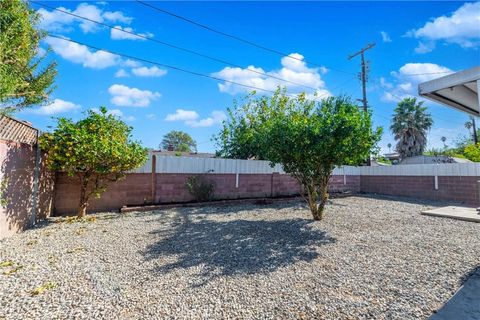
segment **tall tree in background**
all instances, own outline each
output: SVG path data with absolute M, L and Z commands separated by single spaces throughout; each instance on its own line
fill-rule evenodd
M 471 133 L 472 139 L 475 145 L 476 144 L 478 143 L 478 137 L 476 125 L 475 118 L 472 116 L 470 116 L 470 120 L 466 122 L 465 123 L 465 127 L 468 131 L 472 130 Z
M 40 137 L 41 148 L 47 152 L 46 162 L 50 170 L 65 172 L 71 176 L 76 176 L 79 180 L 80 194 L 77 216 L 82 217 L 86 214 L 87 207 L 92 196 L 100 197 L 101 193 L 105 191 L 108 185 L 124 177 L 127 172 L 140 166 L 147 161 L 147 150 L 138 142 L 131 139 L 131 128 L 118 118 L 108 114 L 106 107 L 101 107 L 99 113 L 89 109 L 86 118 L 75 122 L 70 119 L 59 118 L 56 129 L 51 133 L 46 133 Z
M 11 113 L 15 111 L 32 105 L 46 103 L 50 94 L 54 88 L 53 84 L 56 73 L 56 63 L 45 63 L 46 52 L 40 55 L 39 46 L 40 40 L 45 37 L 45 33 L 37 29 L 40 17 L 38 13 L 29 7 L 27 1 L 13 0 L 0 0 L 0 113 Z
M 427 144 L 427 133 L 433 125 L 433 120 L 431 116 L 427 111 L 427 108 L 423 106 L 423 102 L 417 102 L 416 98 L 406 98 L 400 101 L 394 111 L 394 114 L 390 128 L 397 142 L 396 146 L 396 150 L 400 155 L 401 158 L 410 157 L 420 155 L 424 152 Z
M 236 100 L 233 101 L 233 107 L 227 109 L 228 121 L 223 122 L 223 127 L 220 133 L 215 136 L 216 147 L 217 147 L 216 155 L 223 158 L 242 159 L 246 159 L 267 160 L 262 143 L 259 139 L 260 135 L 258 132 L 260 118 L 255 113 L 257 103 L 261 100 L 264 108 L 269 109 L 273 108 L 278 101 L 271 99 L 260 99 L 255 96 L 256 92 L 252 92 L 243 99 L 240 103 Z
M 260 155 L 274 164 L 281 164 L 284 170 L 298 181 L 302 188 L 314 220 L 322 220 L 325 206 L 328 198 L 328 182 L 335 166 L 362 163 L 376 145 L 381 135 L 381 129 L 372 130 L 371 116 L 369 112 L 359 111 L 358 106 L 346 97 L 332 97 L 318 102 L 306 99 L 304 93 L 295 98 L 289 97 L 284 90 L 279 89 L 272 97 L 267 96 L 257 97 L 253 94 L 249 95 L 244 105 L 238 106 L 230 112 L 220 136 L 218 143 L 223 153 L 238 150 L 233 144 L 239 142 L 244 144 L 243 134 L 248 137 L 248 146 L 258 148 L 249 152 L 254 155 Z
M 164 135 L 163 139 L 159 147 L 162 149 L 167 150 L 182 152 L 196 152 L 196 143 L 193 139 L 188 133 L 181 131 L 176 131 L 174 130 Z

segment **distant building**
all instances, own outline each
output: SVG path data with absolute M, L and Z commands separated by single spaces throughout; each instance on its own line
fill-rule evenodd
M 433 156 L 421 155 L 422 156 L 407 157 L 409 158 L 402 159 L 399 163 L 399 165 L 425 164 L 451 163 L 473 163 L 470 160 L 461 158 L 452 157 L 441 155 L 437 156 Z
M 181 152 L 177 151 L 159 150 L 150 150 L 149 152 L 159 156 L 176 156 L 187 157 L 208 158 L 214 158 L 216 157 L 214 153 L 210 153 L 192 152 Z

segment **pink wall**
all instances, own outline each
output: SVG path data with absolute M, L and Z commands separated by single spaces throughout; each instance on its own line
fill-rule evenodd
M 11 142 L 0 139 L 0 186 L 2 186 L 1 197 L 6 203 L 4 206 L 0 205 L 0 238 L 10 235 L 24 229 L 28 225 L 30 216 L 32 213 L 32 205 L 33 183 L 35 159 L 35 150 L 33 146 L 26 144 Z M 40 177 L 39 196 L 39 201 L 37 209 L 37 218 L 42 219 L 50 215 L 53 196 L 53 181 L 50 174 L 43 170 Z
M 425 199 L 453 201 L 464 203 L 473 206 L 480 206 L 479 183 L 480 177 L 472 176 L 438 176 L 438 190 L 435 190 L 435 185 L 434 176 L 367 176 L 361 175 L 361 192 L 404 196 Z
M 155 174 L 143 173 L 133 173 L 127 175 L 126 179 L 116 182 L 110 186 L 100 199 L 93 199 L 90 203 L 89 212 L 94 212 L 108 210 L 118 210 L 123 206 L 127 206 L 158 203 L 171 203 L 193 201 L 192 197 L 185 188 L 186 179 L 192 174 L 159 173 Z M 238 188 L 236 188 L 236 174 L 212 174 L 204 175 L 209 179 L 216 184 L 215 199 L 231 199 L 286 196 L 299 194 L 299 186 L 295 179 L 287 175 L 275 173 L 273 174 L 239 174 Z M 55 215 L 74 214 L 78 204 L 79 194 L 79 186 L 76 177 L 69 177 L 65 174 L 56 174 L 56 192 L 54 204 Z M 347 185 L 344 185 L 343 176 L 333 176 L 329 187 L 332 192 L 338 191 L 349 190 L 356 192 L 360 191 L 360 180 L 358 176 L 347 176 Z

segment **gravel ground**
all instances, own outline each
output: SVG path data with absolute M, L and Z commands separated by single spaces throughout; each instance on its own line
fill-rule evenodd
M 51 219 L 36 228 L 10 238 L 0 241 L 0 318 L 15 319 L 267 319 L 424 319 L 441 306 L 460 286 L 464 277 L 476 267 L 480 260 L 480 224 L 423 216 L 418 213 L 439 203 L 407 202 L 392 198 L 366 197 L 350 197 L 333 200 L 326 210 L 326 219 L 321 222 L 313 222 L 303 203 L 294 201 L 261 206 L 241 205 L 222 207 L 183 208 L 143 213 L 92 215 L 87 221 L 70 223 L 64 219 Z

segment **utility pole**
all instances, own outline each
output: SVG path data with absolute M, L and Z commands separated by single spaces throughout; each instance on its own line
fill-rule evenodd
M 348 57 L 348 60 L 350 60 L 358 55 L 361 55 L 361 72 L 360 77 L 362 82 L 362 86 L 363 98 L 357 100 L 362 101 L 364 111 L 367 112 L 368 108 L 368 103 L 366 93 L 367 72 L 366 68 L 367 69 L 364 56 L 365 51 L 366 51 L 372 48 L 376 45 L 375 43 L 371 43 L 366 46 L 357 52 L 353 54 Z

